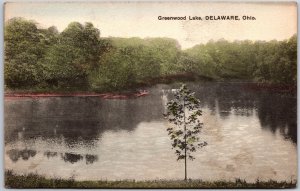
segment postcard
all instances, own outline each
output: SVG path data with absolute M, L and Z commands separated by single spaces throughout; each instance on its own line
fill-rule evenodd
M 232 188 L 296 188 L 297 182 L 297 4 L 293 2 L 112 2 L 50 2 L 5 2 L 4 7 L 4 128 L 5 137 L 4 152 L 5 188 Z

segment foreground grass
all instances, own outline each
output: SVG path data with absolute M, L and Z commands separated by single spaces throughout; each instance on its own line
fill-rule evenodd
M 190 180 L 186 181 L 180 180 L 166 180 L 144 181 L 125 180 L 119 181 L 107 181 L 103 180 L 97 181 L 76 181 L 72 179 L 62 179 L 54 178 L 48 179 L 44 177 L 35 174 L 21 175 L 17 175 L 10 171 L 5 171 L 5 186 L 8 188 L 296 188 L 296 182 L 287 182 L 285 181 L 279 182 L 271 180 L 267 181 L 258 181 L 258 180 L 254 183 L 248 183 L 243 180 L 237 179 L 234 181 L 215 181 L 211 182 L 198 180 Z

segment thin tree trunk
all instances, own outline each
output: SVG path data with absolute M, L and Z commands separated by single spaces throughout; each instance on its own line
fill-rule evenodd
M 184 117 L 184 134 L 185 148 L 185 179 L 184 179 L 186 182 L 187 178 L 187 159 L 186 161 L 187 157 L 187 150 L 186 146 L 187 148 L 186 135 L 186 123 L 185 108 L 185 99 L 183 103 Z

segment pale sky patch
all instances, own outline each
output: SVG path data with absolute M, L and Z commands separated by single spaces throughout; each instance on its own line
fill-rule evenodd
M 217 40 L 223 38 L 230 41 L 239 40 L 281 40 L 286 39 L 297 33 L 297 7 L 296 3 L 223 3 L 220 2 L 216 3 L 192 2 L 188 3 L 172 2 L 113 2 L 102 2 L 94 3 L 90 2 L 82 3 L 75 2 L 71 3 L 27 3 L 17 2 L 5 4 L 5 21 L 14 17 L 22 17 L 36 21 L 44 28 L 54 25 L 61 31 L 72 21 L 85 22 L 92 22 L 101 32 L 101 37 L 139 37 L 143 38 L 148 37 L 167 37 L 177 39 L 183 49 L 188 48 L 201 43 L 205 43 L 212 39 Z M 202 17 L 203 21 L 162 21 L 158 20 L 158 16 L 198 16 Z M 207 21 L 203 18 L 210 15 L 214 16 L 229 15 L 236 15 L 240 17 L 241 21 Z M 253 16 L 257 20 L 241 20 L 244 15 L 249 16 Z

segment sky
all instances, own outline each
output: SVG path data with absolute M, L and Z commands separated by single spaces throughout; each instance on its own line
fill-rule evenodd
M 70 3 L 19 2 L 5 4 L 5 21 L 14 17 L 23 17 L 27 19 L 34 20 L 39 23 L 39 27 L 44 28 L 49 27 L 53 25 L 57 27 L 59 31 L 63 31 L 71 21 L 77 21 L 82 23 L 87 22 L 92 22 L 101 32 L 101 37 L 139 37 L 143 38 L 150 37 L 167 37 L 176 39 L 183 49 L 189 48 L 201 43 L 205 43 L 211 40 L 225 39 L 230 41 L 239 40 L 281 40 L 286 39 L 297 33 L 297 3 L 231 3 L 219 2 L 215 3 L 195 2 L 184 3 L 176 2 L 114 2 L 82 3 L 76 2 Z M 193 20 L 177 21 L 158 20 L 158 16 L 197 16 L 202 17 L 202 21 Z M 239 16 L 240 21 L 221 21 L 205 20 L 205 16 L 222 16 L 220 15 Z M 255 17 L 256 20 L 242 20 L 243 15 Z

